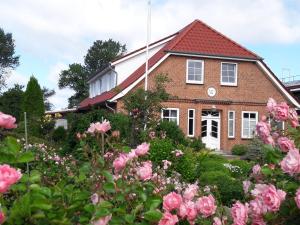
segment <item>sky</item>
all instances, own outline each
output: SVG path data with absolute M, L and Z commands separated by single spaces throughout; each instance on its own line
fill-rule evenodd
M 41 85 L 55 90 L 57 94 L 49 100 L 54 104 L 56 110 L 67 107 L 67 100 L 74 92 L 69 89 L 59 89 L 57 85 L 60 71 L 67 69 L 69 64 L 75 63 L 82 63 L 86 53 L 95 40 L 106 40 L 111 38 L 126 45 L 129 52 L 146 44 L 147 0 L 0 0 L 0 26 L 7 32 L 11 32 L 15 40 L 16 52 L 20 57 L 20 66 L 9 75 L 7 82 L 9 87 L 16 83 L 25 85 L 31 75 L 37 77 Z M 261 56 L 279 78 L 290 75 L 300 75 L 300 0 L 294 0 L 163 0 L 152 0 L 151 27 L 151 42 L 176 32 L 195 19 L 200 19 L 217 30 Z

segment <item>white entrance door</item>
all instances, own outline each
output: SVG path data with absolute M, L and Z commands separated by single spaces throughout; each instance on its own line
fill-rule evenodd
M 202 111 L 201 128 L 201 135 L 203 143 L 205 143 L 207 148 L 218 150 L 220 150 L 220 112 L 212 112 L 214 111 L 204 110 L 206 111 Z

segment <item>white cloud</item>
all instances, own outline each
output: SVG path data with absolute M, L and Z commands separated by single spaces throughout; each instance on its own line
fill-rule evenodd
M 17 84 L 22 85 L 26 87 L 27 83 L 28 82 L 30 77 L 19 73 L 15 71 L 11 71 L 8 75 L 6 80 L 7 88 L 10 88 L 14 86 L 14 84 Z

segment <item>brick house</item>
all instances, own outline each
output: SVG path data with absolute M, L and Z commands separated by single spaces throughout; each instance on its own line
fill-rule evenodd
M 196 20 L 176 33 L 151 44 L 149 48 L 149 88 L 153 84 L 155 74 L 166 73 L 172 81 L 166 87 L 168 93 L 178 97 L 164 102 L 164 109 L 161 114 L 162 119 L 176 122 L 189 137 L 201 137 L 208 147 L 218 150 L 230 151 L 233 145 L 245 143 L 253 137 L 254 129 L 259 117 L 265 113 L 267 98 L 272 97 L 278 101 L 287 101 L 291 106 L 299 108 L 299 104 L 292 94 L 285 88 L 264 62 L 262 58 L 200 21 Z M 144 87 L 145 73 L 145 60 L 146 48 L 144 47 L 121 57 L 110 63 L 109 67 L 97 73 L 88 81 L 90 88 L 90 97 L 80 103 L 79 110 L 85 110 L 93 105 L 97 105 L 112 108 L 118 111 L 122 111 L 122 97 L 138 87 Z

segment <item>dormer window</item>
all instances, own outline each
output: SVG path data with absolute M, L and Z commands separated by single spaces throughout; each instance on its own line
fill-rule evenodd
M 221 62 L 221 85 L 233 86 L 237 86 L 237 64 L 235 63 L 228 63 L 223 62 L 222 64 Z
M 186 73 L 186 83 L 195 84 L 203 84 L 204 72 L 204 64 L 203 60 L 189 60 L 191 59 L 187 60 L 187 63 L 186 68 L 187 66 Z

